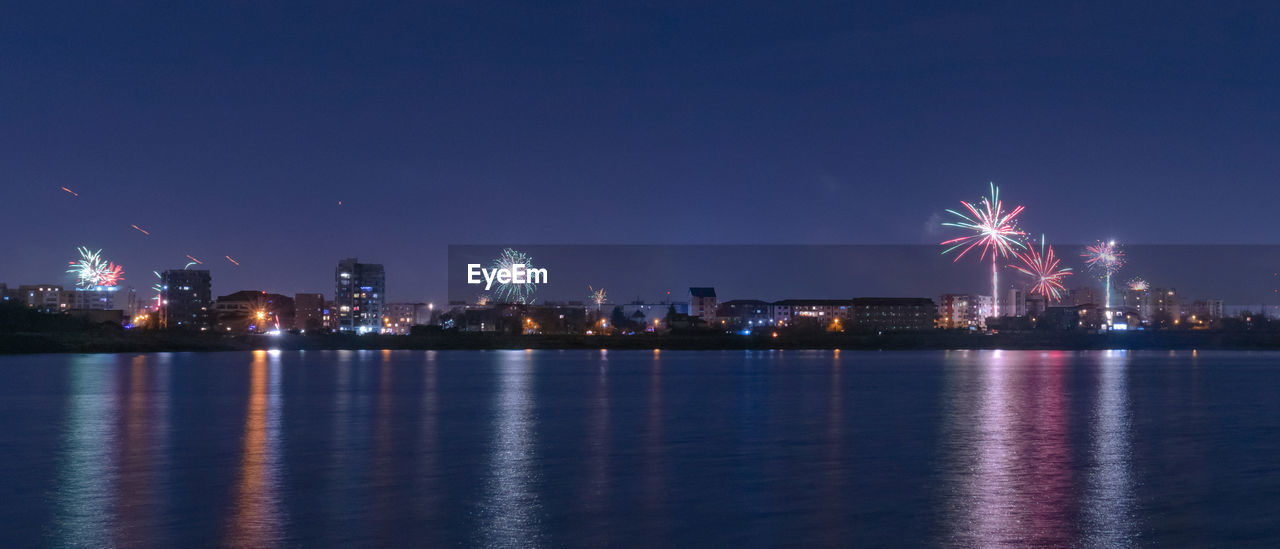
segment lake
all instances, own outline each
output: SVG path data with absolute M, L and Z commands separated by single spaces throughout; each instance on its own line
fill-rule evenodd
M 263 351 L 247 353 L 193 353 L 0 356 L 0 485 L 0 546 L 181 547 L 519 546 L 1016 546 L 1280 546 L 1280 354 L 1240 352 L 1008 351 L 887 352 L 789 351 Z

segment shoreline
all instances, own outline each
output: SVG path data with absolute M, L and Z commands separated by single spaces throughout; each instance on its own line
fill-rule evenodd
M 0 334 L 0 355 L 35 354 L 240 351 L 255 350 L 485 350 L 520 349 L 572 350 L 593 349 L 628 350 L 974 350 L 1098 350 L 1115 349 L 1138 350 L 1280 350 L 1280 332 L 1129 332 L 1119 333 L 1033 332 L 990 334 L 959 332 L 941 332 L 870 334 L 783 334 L 779 336 L 709 333 L 615 336 L 548 335 L 513 335 L 486 333 L 440 333 L 402 336 L 325 334 L 319 335 L 237 336 L 151 332 L 115 334 L 73 333 L 32 333 Z

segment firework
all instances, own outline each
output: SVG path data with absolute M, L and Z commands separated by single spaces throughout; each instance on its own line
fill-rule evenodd
M 75 197 L 79 197 L 78 193 L 75 192 L 64 186 L 62 186 L 61 189 L 62 190 L 74 196 Z
M 602 288 L 598 290 L 595 289 L 589 284 L 589 292 L 588 301 L 594 303 L 597 307 L 598 312 L 602 305 L 606 302 L 607 296 L 605 289 Z
M 954 261 L 958 262 L 966 254 L 976 248 L 980 251 L 979 260 L 984 259 L 987 254 L 991 255 L 993 293 L 992 294 L 993 316 L 999 316 L 998 293 L 998 258 L 1017 254 L 1018 250 L 1027 248 L 1020 240 L 1025 234 L 1016 227 L 1014 220 L 1025 208 L 1019 205 L 1006 210 L 999 198 L 999 188 L 990 183 L 990 197 L 984 197 L 978 206 L 964 201 L 960 201 L 967 213 L 949 209 L 945 211 L 957 217 L 959 221 L 941 223 L 944 226 L 962 229 L 974 233 L 945 241 L 940 244 L 949 247 L 941 253 L 945 254 L 960 249 Z
M 1052 246 L 1046 246 L 1043 234 L 1040 249 L 1030 248 L 1025 252 L 1017 255 L 1022 264 L 1013 264 L 1013 268 L 1034 278 L 1035 283 L 1031 290 L 1032 294 L 1039 294 L 1045 297 L 1047 301 L 1052 302 L 1060 301 L 1063 294 L 1066 290 L 1062 282 L 1065 277 L 1073 274 L 1070 267 L 1060 267 L 1061 260 L 1055 256 Z
M 116 286 L 123 278 L 123 267 L 101 258 L 101 250 L 92 253 L 87 247 L 76 248 L 80 255 L 80 260 L 68 262 L 71 267 L 66 271 L 76 276 L 78 287 L 87 290 L 91 290 L 97 287 L 107 287 Z
M 184 267 L 184 271 L 194 265 L 202 265 L 203 263 L 202 261 L 187 253 L 186 258 L 190 260 Z
M 162 299 L 164 288 L 163 283 L 163 278 L 158 271 L 153 271 L 153 273 L 160 282 L 155 283 L 151 289 L 156 292 L 155 301 L 156 299 L 156 308 L 158 311 L 162 303 Z
M 225 258 L 230 262 L 239 267 L 240 263 L 232 258 L 228 255 L 224 255 Z
M 499 283 L 493 295 L 498 302 L 509 303 L 531 304 L 533 300 L 533 294 L 536 290 L 536 284 L 527 280 L 523 283 Z M 498 258 L 494 260 L 491 266 L 494 269 L 506 269 L 510 272 L 516 272 L 515 265 L 522 265 L 521 270 L 527 272 L 535 268 L 531 257 L 524 253 L 510 248 L 505 248 Z
M 477 306 L 483 307 L 488 305 L 490 300 L 489 296 L 485 294 L 478 294 L 475 300 Z
M 1148 291 L 1150 287 L 1149 283 L 1140 277 L 1136 277 L 1128 280 L 1128 289 L 1137 292 Z
M 142 228 L 135 224 L 134 223 L 131 227 L 136 230 L 143 233 L 145 235 L 150 235 L 149 231 L 146 230 Z
M 1110 309 L 1110 292 L 1112 275 L 1122 267 L 1125 261 L 1124 254 L 1115 240 L 1104 242 L 1099 240 L 1095 245 L 1086 247 L 1085 251 L 1081 254 L 1085 259 L 1086 264 L 1105 279 L 1105 307 Z

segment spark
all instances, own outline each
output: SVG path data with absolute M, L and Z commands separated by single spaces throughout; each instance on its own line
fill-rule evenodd
M 1105 280 L 1105 308 L 1110 308 L 1110 292 L 1112 275 L 1123 267 L 1125 260 L 1125 255 L 1118 244 L 1113 240 L 1105 242 L 1099 240 L 1095 245 L 1086 247 L 1085 251 L 1081 254 L 1089 268 L 1103 276 Z
M 1023 264 L 1010 265 L 1015 269 L 1032 277 L 1036 281 L 1030 293 L 1043 295 L 1049 302 L 1061 301 L 1062 295 L 1067 291 L 1062 282 L 1065 276 L 1071 276 L 1073 268 L 1067 267 L 1060 267 L 1061 260 L 1055 256 L 1052 246 L 1046 246 L 1043 234 L 1040 249 L 1030 248 L 1025 252 L 1017 255 Z
M 142 228 L 135 224 L 134 223 L 131 227 L 136 230 L 143 233 L 144 234 L 149 236 L 150 235 L 149 231 L 146 230 Z
M 1019 250 L 1027 248 L 1020 240 L 1026 234 L 1018 229 L 1014 220 L 1025 209 L 1021 204 L 1006 211 L 999 197 L 999 188 L 990 182 L 990 197 L 983 197 L 980 204 L 976 206 L 968 202 L 960 201 L 967 213 L 949 209 L 945 210 L 957 217 L 960 221 L 944 222 L 942 226 L 962 229 L 974 233 L 968 235 L 944 241 L 939 245 L 948 246 L 942 253 L 946 254 L 955 250 L 960 250 L 953 261 L 957 262 L 969 252 L 976 248 L 980 251 L 979 260 L 984 259 L 989 252 L 991 256 L 992 268 L 992 296 L 993 316 L 999 316 L 998 281 L 998 269 L 997 262 L 999 258 L 1017 254 Z
M 78 197 L 80 195 L 74 191 L 62 185 L 61 190 L 62 190 L 74 196 L 74 197 Z
M 123 267 L 115 264 L 102 258 L 100 250 L 92 252 L 86 247 L 81 246 L 77 248 L 81 258 L 77 261 L 70 261 L 67 273 L 76 275 L 77 285 L 80 289 L 91 290 L 98 287 L 109 287 L 116 286 L 123 278 Z
M 224 255 L 225 258 L 232 263 L 237 266 L 241 265 L 240 264 L 240 263 L 232 258 L 228 255 Z
M 498 283 L 498 287 L 494 292 L 497 301 L 507 303 L 532 304 L 537 285 L 531 282 L 527 281 L 523 283 Z M 506 269 L 510 272 L 515 272 L 514 265 L 522 265 L 526 273 L 535 268 L 531 258 L 526 254 L 510 248 L 505 248 L 497 259 L 492 262 L 492 269 Z
M 1128 280 L 1128 286 L 1129 290 L 1138 292 L 1150 290 L 1150 284 L 1139 276 Z

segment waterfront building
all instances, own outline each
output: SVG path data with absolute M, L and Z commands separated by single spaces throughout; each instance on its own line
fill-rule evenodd
M 667 314 L 673 310 L 678 315 L 689 315 L 689 303 L 646 303 L 638 301 L 621 305 L 622 311 L 626 317 L 645 326 L 645 331 L 653 331 L 667 329 Z
M 384 314 L 384 333 L 400 335 L 407 335 L 410 331 L 411 327 L 417 325 L 427 325 L 430 321 L 432 312 L 430 307 L 423 303 L 390 303 L 385 305 Z
M 294 295 L 294 317 L 293 328 L 302 331 L 310 331 L 314 332 L 321 331 L 325 326 L 325 302 L 324 295 L 320 293 L 299 293 Z
M 1001 304 L 1003 310 L 1002 313 L 1005 316 L 1021 317 L 1027 315 L 1027 293 L 1024 289 L 1013 288 L 1008 291 L 1007 297 Z
M 968 294 L 943 294 L 940 298 L 938 304 L 938 327 L 949 329 L 967 329 L 982 328 L 986 326 L 986 319 L 991 316 L 992 303 L 991 296 Z
M 749 328 L 774 324 L 771 304 L 767 301 L 748 299 L 730 300 L 719 304 L 717 308 L 716 322 L 722 325 L 735 328 Z
M 364 333 L 381 331 L 383 323 L 385 296 L 385 273 L 382 264 L 360 263 L 353 257 L 339 262 L 335 272 L 335 303 L 337 307 L 338 331 Z
M 216 329 L 221 332 L 252 333 L 264 333 L 287 330 L 294 325 L 295 313 L 295 304 L 294 299 L 284 295 L 251 290 L 236 292 L 232 294 L 218 297 L 214 305 L 214 313 Z
M 167 270 L 162 273 L 160 319 L 159 327 L 205 330 L 212 328 L 212 312 L 213 302 L 211 292 L 211 271 L 199 269 L 183 270 Z
M 873 332 L 912 331 L 930 330 L 934 328 L 937 306 L 931 298 L 919 298 L 870 297 L 852 299 L 847 310 L 847 329 L 855 331 Z
M 19 296 L 24 300 L 27 307 L 43 312 L 50 313 L 64 312 L 70 308 L 72 293 L 64 291 L 61 285 L 49 284 L 40 284 L 36 285 L 20 285 L 18 289 Z
M 703 319 L 706 323 L 714 322 L 717 309 L 717 297 L 714 287 L 691 287 L 689 290 L 689 315 Z

